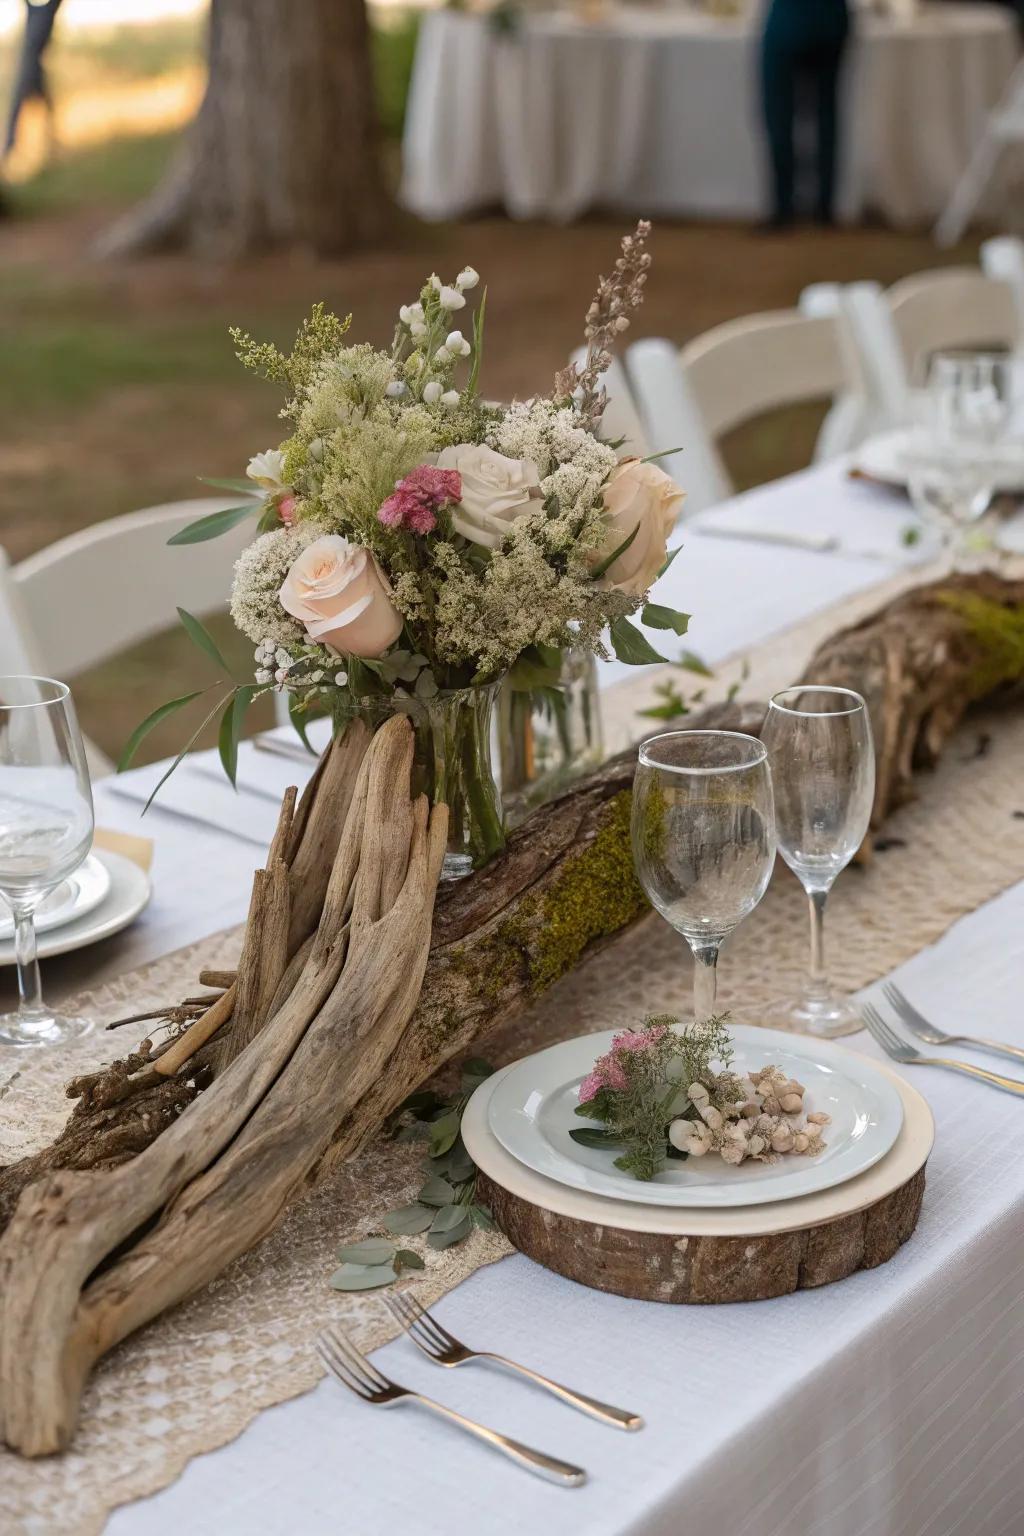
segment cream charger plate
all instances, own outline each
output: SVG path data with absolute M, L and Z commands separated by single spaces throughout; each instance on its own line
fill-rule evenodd
M 101 863 L 109 879 L 108 889 L 98 904 L 89 911 L 60 926 L 39 934 L 38 947 L 39 958 L 43 959 L 88 946 L 119 932 L 133 921 L 148 903 L 151 893 L 151 884 L 148 874 L 129 858 L 105 849 L 98 849 L 90 856 Z M 13 938 L 0 941 L 0 966 L 12 966 L 15 962 Z
M 852 1180 L 886 1155 L 899 1134 L 904 1112 L 899 1092 L 877 1064 L 834 1043 L 775 1030 L 737 1024 L 730 1031 L 734 1049 L 733 1069 L 742 1073 L 773 1064 L 804 1085 L 807 1110 L 827 1112 L 832 1121 L 824 1129 L 824 1149 L 816 1155 L 787 1155 L 770 1164 L 749 1160 L 736 1167 L 715 1156 L 670 1161 L 650 1182 L 639 1181 L 613 1165 L 618 1150 L 582 1146 L 570 1137 L 571 1130 L 594 1124 L 575 1113 L 580 1083 L 613 1042 L 612 1031 L 561 1042 L 519 1062 L 505 1075 L 489 1101 L 488 1124 L 495 1137 L 517 1160 L 548 1179 L 602 1197 L 660 1206 L 700 1207 L 747 1206 L 796 1198 Z
M 491 1100 L 516 1065 L 506 1068 L 489 1078 L 473 1095 L 463 1115 L 462 1134 L 467 1151 L 486 1178 L 529 1204 L 560 1216 L 603 1227 L 635 1232 L 696 1237 L 755 1237 L 810 1228 L 865 1210 L 906 1184 L 926 1164 L 934 1139 L 934 1121 L 926 1100 L 890 1068 L 875 1062 L 870 1063 L 900 1096 L 903 1123 L 889 1152 L 868 1170 L 840 1185 L 772 1204 L 697 1208 L 639 1204 L 626 1199 L 611 1199 L 547 1179 L 514 1158 L 495 1137 L 488 1124 Z

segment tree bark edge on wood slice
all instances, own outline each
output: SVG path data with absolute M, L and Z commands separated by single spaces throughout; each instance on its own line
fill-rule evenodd
M 591 1288 L 632 1299 L 675 1304 L 704 1305 L 766 1300 L 833 1283 L 889 1261 L 914 1232 L 919 1218 L 925 1185 L 924 1165 L 909 1180 L 862 1211 L 798 1231 L 766 1235 L 717 1237 L 641 1233 L 586 1222 L 544 1209 L 508 1191 L 481 1172 L 477 1178 L 477 1196 L 516 1249 L 551 1271 Z

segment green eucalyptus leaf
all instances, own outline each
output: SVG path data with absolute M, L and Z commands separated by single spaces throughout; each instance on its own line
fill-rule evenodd
M 496 1224 L 490 1211 L 485 1207 L 479 1204 L 474 1204 L 471 1208 L 471 1217 L 474 1226 L 481 1230 L 490 1231 L 497 1230 Z
M 311 756 L 315 758 L 320 755 L 310 741 L 307 733 L 306 716 L 302 699 L 294 693 L 288 693 L 288 707 L 290 723 Z
M 203 624 L 186 610 L 178 606 L 177 611 L 179 618 L 189 637 L 198 648 L 226 673 L 231 672 L 215 642 Z
M 691 616 L 663 605 L 648 602 L 644 605 L 641 615 L 641 622 L 651 628 L 662 630 L 670 630 L 679 636 L 686 634 Z
M 471 1058 L 463 1063 L 461 1071 L 461 1085 L 464 1093 L 469 1093 L 473 1091 L 483 1082 L 493 1074 L 494 1069 L 489 1063 L 481 1058 Z
M 451 1203 L 455 1192 L 451 1185 L 444 1179 L 435 1175 L 427 1179 L 419 1192 L 418 1199 L 420 1203 L 436 1207 L 444 1207 Z
M 128 740 L 117 763 L 117 771 L 121 772 L 127 769 L 139 746 L 149 732 L 165 719 L 187 705 L 208 689 L 201 689 L 172 699 L 157 707 L 135 728 Z
M 430 1156 L 439 1157 L 448 1152 L 454 1145 L 458 1137 L 460 1128 L 460 1116 L 454 1112 L 449 1112 L 431 1124 L 430 1139 Z
M 218 478 L 199 476 L 200 482 L 208 486 L 218 489 L 228 490 L 255 495 L 260 494 L 261 489 L 252 478 Z
M 696 653 L 685 649 L 676 661 L 675 665 L 690 672 L 706 677 L 713 677 L 713 672 Z
M 213 719 L 225 702 L 223 695 L 200 723 L 159 780 L 149 796 L 143 808 L 142 815 L 147 812 L 160 790 L 193 747 L 204 729 Z
M 622 617 L 615 620 L 610 627 L 610 636 L 617 659 L 629 665 L 643 665 L 653 663 L 662 663 L 668 660 L 654 649 L 641 631 L 626 618 Z
M 379 1238 L 370 1238 L 351 1244 L 339 1246 L 336 1256 L 340 1263 L 372 1267 L 391 1264 L 396 1256 L 395 1245 Z
M 455 1184 L 462 1184 L 471 1178 L 475 1171 L 475 1164 L 460 1138 L 448 1155 L 447 1175 Z
M 462 1221 L 456 1226 L 447 1231 L 439 1232 L 432 1231 L 428 1234 L 427 1241 L 429 1246 L 434 1249 L 443 1249 L 462 1241 L 472 1229 L 473 1224 L 471 1216 L 466 1212 Z
M 673 550 L 668 551 L 666 558 L 658 572 L 659 578 L 667 572 L 680 552 L 683 546 L 679 545 Z
M 391 1284 L 398 1278 L 396 1270 L 391 1263 L 372 1266 L 364 1266 L 343 1264 L 331 1275 L 329 1283 L 333 1289 L 345 1292 L 359 1291 L 377 1288 Z
M 383 1224 L 388 1230 L 396 1235 L 407 1236 L 417 1235 L 426 1231 L 432 1224 L 435 1213 L 433 1209 L 419 1203 L 414 1203 L 391 1212 L 383 1218 Z
M 454 1203 L 445 1206 L 438 1210 L 429 1230 L 431 1234 L 448 1232 L 461 1224 L 467 1217 L 466 1207 Z
M 421 1255 L 410 1249 L 399 1249 L 395 1257 L 395 1267 L 401 1272 L 407 1270 L 425 1270 L 425 1262 Z
M 246 504 L 225 509 L 208 514 L 184 527 L 166 541 L 169 546 L 188 545 L 206 541 L 220 536 L 260 510 L 262 502 L 254 499 Z

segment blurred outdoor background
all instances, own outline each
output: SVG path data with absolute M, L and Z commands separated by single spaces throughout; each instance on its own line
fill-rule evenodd
M 209 7 L 198 0 L 64 0 L 45 59 L 54 116 L 30 101 L 0 181 L 0 541 L 13 562 L 78 527 L 134 509 L 203 493 L 197 476 L 241 476 L 251 454 L 278 441 L 278 395 L 240 370 L 226 331 L 234 323 L 262 337 L 286 343 L 314 300 L 354 316 L 353 337 L 385 343 L 399 303 L 411 301 L 431 270 L 450 275 L 469 262 L 489 286 L 484 388 L 496 398 L 545 390 L 579 339 L 593 279 L 612 262 L 619 234 L 634 222 L 630 214 L 586 214 L 573 224 L 519 221 L 486 210 L 456 223 L 423 223 L 394 207 L 380 233 L 350 255 L 322 256 L 303 246 L 223 255 L 190 249 L 99 256 L 96 243 L 161 181 L 204 95 Z M 686 339 L 731 316 L 790 305 L 813 280 L 895 279 L 925 267 L 976 260 L 976 236 L 940 252 L 927 230 L 896 230 L 866 223 L 840 228 L 797 227 L 783 237 L 762 238 L 749 224 L 655 219 L 653 274 L 636 333 Z M 77 683 L 85 729 L 114 756 L 131 728 L 159 700 L 192 685 L 196 657 L 182 635 L 147 644 Z M 370 3 L 372 78 L 385 185 L 397 187 L 404 115 L 421 11 Z M 757 423 L 727 445 L 727 459 L 740 485 L 755 484 L 808 461 L 821 412 L 803 409 Z M 25 16 L 24 0 L 0 0 L 0 103 L 9 100 Z M 174 730 L 151 737 L 149 756 L 161 755 L 174 740 Z

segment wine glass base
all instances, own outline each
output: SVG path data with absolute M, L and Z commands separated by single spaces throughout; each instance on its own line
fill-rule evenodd
M 39 1019 L 27 1018 L 15 1012 L 0 1015 L 0 1046 L 47 1048 L 67 1044 L 91 1032 L 94 1026 L 92 1019 L 48 1013 Z
M 863 1030 L 865 1026 L 855 1005 L 849 998 L 831 996 L 818 999 L 799 998 L 782 1001 L 770 1006 L 762 1013 L 760 1021 L 764 1026 L 806 1034 L 822 1038 L 837 1038 Z

